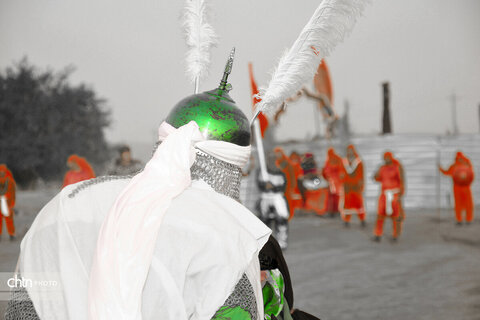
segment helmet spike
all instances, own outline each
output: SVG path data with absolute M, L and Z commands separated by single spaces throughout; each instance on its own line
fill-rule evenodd
M 219 88 L 221 90 L 230 91 L 231 87 L 231 85 L 226 81 L 228 81 L 228 77 L 231 73 L 234 59 L 235 51 L 235 47 L 233 47 L 231 51 L 228 59 L 226 64 L 222 79 L 220 83 Z

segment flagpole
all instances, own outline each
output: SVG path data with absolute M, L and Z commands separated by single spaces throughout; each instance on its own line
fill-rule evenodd
M 257 152 L 260 166 L 260 170 L 263 182 L 264 181 L 268 181 L 268 175 L 265 156 L 264 148 L 261 133 L 259 121 L 258 119 L 255 119 L 253 125 L 255 142 L 257 147 Z

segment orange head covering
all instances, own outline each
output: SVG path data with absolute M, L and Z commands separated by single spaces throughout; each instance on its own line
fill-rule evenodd
M 335 152 L 334 148 L 330 147 L 327 151 L 327 156 L 326 163 L 337 163 L 341 162 L 341 157 Z
M 292 151 L 290 155 L 290 160 L 295 161 L 293 162 L 300 163 L 301 161 L 301 157 L 296 151 Z
M 355 145 L 350 144 L 347 146 L 347 150 L 348 150 L 352 151 L 355 156 L 355 157 L 359 157 L 357 152 L 354 146 Z
M 5 164 L 0 164 L 0 172 L 2 172 L 4 173 L 3 177 L 0 177 L 0 178 L 2 181 L 8 179 L 6 178 L 11 178 L 13 181 L 13 176 L 11 172 L 7 167 Z
M 278 147 L 276 147 L 272 150 L 276 153 L 281 153 L 282 157 L 286 157 L 285 153 L 283 149 L 284 148 Z
M 456 158 L 455 160 L 456 162 L 465 164 L 469 166 L 473 166 L 472 165 L 470 161 L 462 152 L 458 151 L 456 154 Z
M 393 162 L 393 156 L 392 152 L 388 152 L 390 151 L 384 153 L 384 160 L 392 160 Z
M 75 154 L 73 154 L 69 156 L 67 162 L 74 162 L 79 166 L 80 170 L 85 172 L 89 174 L 88 175 L 92 177 L 92 178 L 95 177 L 95 173 L 93 169 L 86 159 Z

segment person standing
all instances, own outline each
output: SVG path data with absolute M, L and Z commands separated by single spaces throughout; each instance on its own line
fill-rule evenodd
M 60 284 L 59 291 L 39 290 L 35 287 L 22 288 L 14 293 L 7 309 L 6 320 L 23 319 L 22 315 L 29 314 L 31 319 L 160 319 L 168 320 L 201 319 L 264 320 L 264 315 L 258 254 L 272 232 L 252 213 L 240 203 L 241 169 L 250 158 L 250 121 L 233 102 L 228 92 L 227 82 L 233 60 L 232 53 L 218 88 L 183 98 L 175 105 L 159 128 L 159 146 L 143 170 L 133 177 L 101 177 L 86 184 L 69 185 L 47 204 L 37 216 L 22 242 L 18 268 L 19 275 L 38 282 L 53 269 Z
M 119 157 L 115 161 L 114 167 L 109 171 L 108 175 L 114 175 L 123 176 L 134 175 L 143 169 L 144 164 L 140 161 L 132 158 L 131 151 L 129 146 L 122 146 L 119 150 Z
M 14 209 L 16 197 L 16 184 L 12 174 L 5 164 L 0 164 L 0 205 L 1 209 L 0 222 L 0 240 L 2 235 L 3 225 L 3 220 L 5 220 L 7 231 L 10 237 L 11 241 L 15 239 L 14 213 Z
M 78 182 L 90 179 L 97 177 L 96 176 L 94 171 L 86 159 L 75 154 L 69 156 L 67 161 L 67 165 L 70 170 L 65 174 L 62 188 L 63 188 L 71 184 L 74 184 Z
M 383 234 L 383 225 L 386 217 L 390 217 L 392 220 L 392 225 L 393 229 L 392 234 L 392 241 L 397 241 L 399 235 L 398 232 L 398 218 L 400 214 L 400 198 L 402 183 L 400 171 L 398 167 L 393 161 L 393 154 L 390 152 L 384 152 L 384 163 L 376 173 L 374 177 L 374 180 L 381 183 L 381 192 L 378 203 L 378 208 L 376 225 L 374 231 L 374 241 L 380 241 L 381 237 Z
M 345 175 L 342 160 L 340 156 L 336 154 L 334 148 L 329 148 L 327 152 L 327 158 L 322 173 L 323 177 L 328 181 L 329 187 L 329 191 L 327 207 L 327 211 L 332 217 L 339 212 L 339 202 L 341 194 L 343 191 L 342 181 Z
M 285 193 L 285 197 L 288 203 L 289 211 L 289 221 L 294 215 L 296 209 L 302 207 L 302 197 L 299 190 L 296 169 L 289 157 L 285 155 L 284 150 L 280 147 L 275 147 L 274 150 L 274 154 L 276 158 L 275 163 L 276 167 L 282 171 L 285 176 L 286 180 Z
M 267 158 L 267 176 L 265 181 L 259 169 L 257 176 L 257 183 L 260 190 L 260 198 L 258 202 L 259 214 L 260 212 L 259 218 L 272 230 L 272 234 L 278 242 L 281 248 L 285 250 L 288 244 L 288 229 L 289 207 L 286 196 L 287 194 L 287 186 L 289 182 L 284 170 L 281 166 L 281 159 L 278 158 L 279 152 L 275 151 L 274 153 L 270 153 Z
M 364 184 L 364 172 L 363 163 L 353 145 L 349 145 L 347 148 L 346 158 L 342 160 L 345 171 L 345 176 L 343 180 L 343 193 L 341 198 L 339 207 L 341 215 L 346 227 L 348 227 L 351 219 L 352 214 L 356 213 L 361 223 L 362 228 L 366 226 L 365 217 L 365 212 L 363 196 Z
M 462 212 L 466 211 L 466 221 L 467 225 L 473 221 L 474 215 L 474 207 L 472 193 L 470 187 L 474 179 L 474 172 L 470 160 L 461 152 L 457 152 L 455 160 L 448 170 L 444 170 L 440 165 L 439 169 L 444 175 L 451 176 L 453 181 L 453 192 L 455 200 L 455 210 L 457 225 L 461 225 L 463 222 Z

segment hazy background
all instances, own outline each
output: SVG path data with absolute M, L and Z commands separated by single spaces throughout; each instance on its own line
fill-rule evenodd
M 71 1 L 49 0 L 26 1 L 22 0 L 0 0 L 0 67 L 4 68 L 26 55 L 32 64 L 57 70 L 72 64 L 77 68 L 72 81 L 87 83 L 106 99 L 112 111 L 113 124 L 106 134 L 109 141 L 149 145 L 154 141 L 157 127 L 174 104 L 183 97 L 193 92 L 193 86 L 185 75 L 184 55 L 186 48 L 180 23 L 183 1 L 157 1 L 93 0 Z M 406 0 L 402 1 L 378 0 L 372 2 L 350 36 L 327 59 L 333 79 L 336 111 L 342 115 L 347 98 L 351 107 L 350 119 L 354 134 L 372 134 L 380 132 L 381 114 L 381 82 L 390 80 L 393 127 L 394 133 L 444 133 L 452 129 L 450 95 L 455 91 L 458 96 L 457 108 L 460 133 L 479 132 L 480 75 L 480 0 Z M 234 88 L 231 95 L 248 116 L 251 109 L 247 62 L 252 60 L 257 81 L 261 85 L 266 85 L 281 53 L 292 44 L 320 1 L 228 0 L 211 0 L 211 22 L 220 38 L 218 46 L 212 50 L 211 74 L 201 83 L 201 91 L 217 87 L 229 51 L 233 45 L 238 50 L 230 81 Z M 314 132 L 312 101 L 293 104 L 277 132 L 280 139 L 304 137 Z

